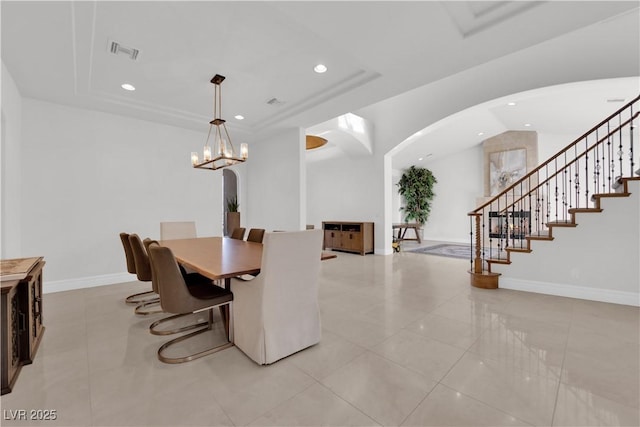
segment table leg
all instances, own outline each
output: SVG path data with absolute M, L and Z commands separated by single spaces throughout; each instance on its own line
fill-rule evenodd
M 419 233 L 419 227 L 414 227 L 414 231 L 416 236 L 416 239 L 419 244 L 421 243 L 421 239 Z
M 230 337 L 229 333 L 230 321 L 229 305 L 225 305 L 219 307 L 221 315 L 222 316 L 228 340 L 231 341 L 229 338 Z M 231 288 L 231 279 L 229 278 L 225 278 L 224 281 L 224 285 L 225 289 L 230 290 Z

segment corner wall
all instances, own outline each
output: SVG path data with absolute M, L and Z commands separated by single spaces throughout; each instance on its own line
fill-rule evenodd
M 199 236 L 220 235 L 222 224 L 222 173 L 192 169 L 188 154 L 203 143 L 206 134 L 173 127 L 94 111 L 90 111 L 23 98 L 22 127 L 21 185 L 15 186 L 22 193 L 21 256 L 44 256 L 47 263 L 44 274 L 44 291 L 49 292 L 135 280 L 134 276 L 127 274 L 123 250 L 118 234 L 122 232 L 136 233 L 143 237 L 159 238 L 159 222 L 165 221 L 195 220 Z
M 1 122 L 0 126 L 1 138 L 0 163 L 1 200 L 0 257 L 4 259 L 21 257 L 21 238 L 20 234 L 21 222 L 21 177 L 20 166 L 22 135 L 22 98 L 12 76 L 2 62 L 1 79 Z

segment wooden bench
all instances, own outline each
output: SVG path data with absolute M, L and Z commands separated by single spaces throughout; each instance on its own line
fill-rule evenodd
M 394 233 L 394 238 L 397 242 L 407 240 L 412 241 L 416 241 L 421 244 L 421 239 L 419 233 L 419 229 L 421 228 L 421 224 L 417 223 L 396 223 L 392 225 Z M 415 238 L 406 238 L 405 236 L 408 229 L 413 229 L 415 234 Z M 396 228 L 398 231 L 396 236 L 395 232 Z

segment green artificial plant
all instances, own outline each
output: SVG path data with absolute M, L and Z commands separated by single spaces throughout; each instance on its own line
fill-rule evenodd
M 239 206 L 236 195 L 235 197 L 231 197 L 227 198 L 227 211 L 230 212 L 238 212 Z
M 432 200 L 435 195 L 433 188 L 438 181 L 429 169 L 412 166 L 405 171 L 397 185 L 399 194 L 404 197 L 406 204 L 399 209 L 405 213 L 405 222 L 412 220 L 422 225 L 426 222 L 430 213 Z

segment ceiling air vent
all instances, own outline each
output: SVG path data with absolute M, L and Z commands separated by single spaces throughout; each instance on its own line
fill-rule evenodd
M 284 104 L 284 101 L 282 101 L 278 99 L 275 97 L 272 98 L 266 101 L 267 104 L 273 106 L 278 106 Z
M 625 99 L 623 98 L 611 98 L 606 100 L 608 101 L 606 102 L 611 103 L 621 103 L 625 101 Z
M 111 41 L 109 47 L 110 53 L 117 55 L 124 55 L 135 61 L 138 56 L 140 51 L 135 48 L 125 46 L 115 41 Z

